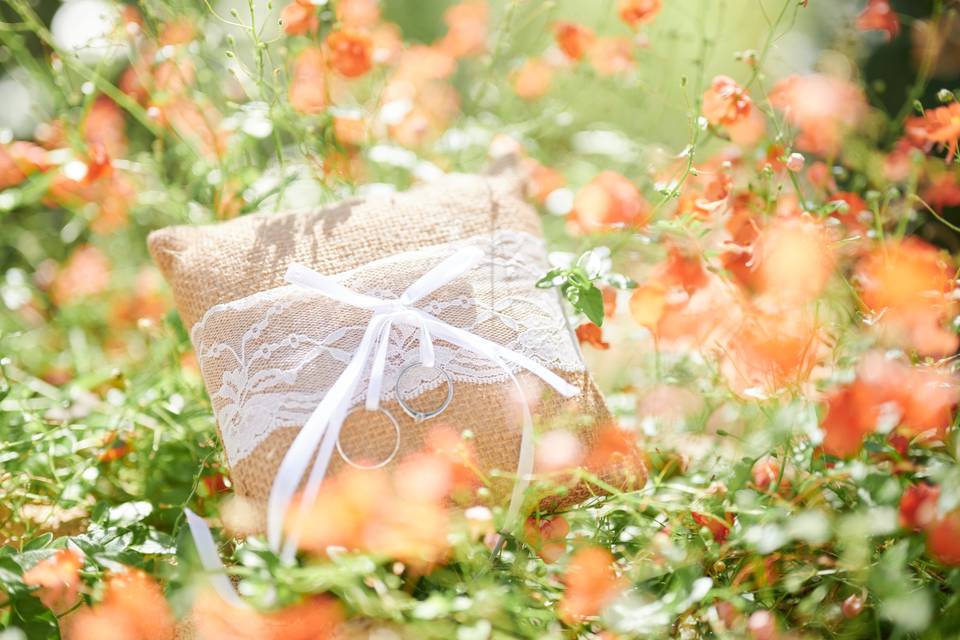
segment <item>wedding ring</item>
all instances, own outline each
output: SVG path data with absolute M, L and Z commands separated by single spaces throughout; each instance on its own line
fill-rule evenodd
M 418 423 L 440 415 L 449 405 L 453 397 L 453 380 L 449 373 L 442 369 L 437 368 L 446 377 L 447 393 L 445 398 L 437 408 L 429 411 L 419 411 L 413 408 L 402 396 L 400 392 L 400 383 L 404 376 L 410 369 L 424 366 L 418 363 L 414 363 L 404 368 L 399 374 L 395 388 L 398 402 L 405 413 Z
M 377 410 L 384 414 L 389 420 L 392 425 L 396 435 L 396 442 L 393 449 L 387 458 L 379 463 L 368 465 L 356 463 L 348 457 L 341 446 L 339 434 L 336 443 L 336 447 L 339 454 L 344 461 L 349 465 L 355 468 L 363 470 L 371 470 L 381 468 L 390 463 L 396 456 L 399 450 L 400 444 L 400 427 L 398 422 L 390 412 L 381 407 Z M 351 414 L 359 410 L 356 409 L 348 413 L 344 420 L 344 425 Z

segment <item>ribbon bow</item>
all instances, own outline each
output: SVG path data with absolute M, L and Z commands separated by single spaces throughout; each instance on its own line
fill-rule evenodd
M 523 421 L 517 475 L 507 512 L 506 525 L 510 528 L 519 513 L 533 467 L 533 425 L 529 407 L 521 386 L 508 363 L 532 373 L 566 397 L 576 396 L 578 389 L 536 361 L 459 327 L 452 326 L 414 305 L 420 300 L 474 268 L 485 256 L 481 249 L 474 247 L 460 251 L 437 264 L 414 282 L 396 299 L 383 299 L 355 292 L 329 277 L 296 263 L 290 265 L 284 277 L 288 282 L 322 294 L 336 301 L 373 312 L 357 349 L 350 361 L 300 430 L 281 462 L 270 493 L 267 510 L 267 534 L 270 545 L 287 563 L 294 558 L 298 541 L 295 534 L 283 537 L 284 520 L 301 482 L 307 478 L 300 505 L 304 510 L 315 501 L 327 469 L 343 423 L 350 409 L 355 390 L 369 363 L 370 373 L 365 399 L 365 409 L 372 411 L 379 409 L 390 334 L 394 325 L 411 325 L 419 329 L 420 363 L 427 368 L 435 366 L 434 337 L 487 358 L 504 370 L 523 398 Z M 188 521 L 197 541 L 210 539 L 209 532 L 199 530 L 199 519 L 188 512 Z M 201 551 L 201 558 L 208 569 L 222 568 L 217 557 L 210 567 Z

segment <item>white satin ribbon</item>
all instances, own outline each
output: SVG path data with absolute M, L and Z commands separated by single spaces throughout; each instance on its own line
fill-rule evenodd
M 294 532 L 284 540 L 283 531 L 288 510 L 305 476 L 306 482 L 300 501 L 300 516 L 314 503 L 325 475 L 344 420 L 350 409 L 356 387 L 360 382 L 369 363 L 370 371 L 364 407 L 372 412 L 379 409 L 390 333 L 394 325 L 412 325 L 420 331 L 419 349 L 421 365 L 431 368 L 435 363 L 433 339 L 437 338 L 487 358 L 504 370 L 517 389 L 522 402 L 523 421 L 517 474 L 505 520 L 506 530 L 514 528 L 533 469 L 533 421 L 523 389 L 509 364 L 532 373 L 566 397 L 576 396 L 579 389 L 536 361 L 468 331 L 448 324 L 414 305 L 420 300 L 475 267 L 485 255 L 481 249 L 474 247 L 462 250 L 439 263 L 410 285 L 398 299 L 383 299 L 355 292 L 335 280 L 296 263 L 290 265 L 285 277 L 288 282 L 319 293 L 336 301 L 373 312 L 361 341 L 351 360 L 302 427 L 283 458 L 272 486 L 267 509 L 267 534 L 269 543 L 285 563 L 294 560 L 298 541 Z M 218 556 L 211 558 L 198 539 L 198 548 L 205 567 L 212 572 L 217 564 L 222 569 Z M 187 515 L 196 540 L 196 522 Z

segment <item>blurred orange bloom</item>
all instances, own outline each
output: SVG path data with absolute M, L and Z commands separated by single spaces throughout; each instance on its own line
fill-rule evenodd
M 157 270 L 151 267 L 144 267 L 137 275 L 134 283 L 133 292 L 126 294 L 114 302 L 111 315 L 111 323 L 114 328 L 132 325 L 142 319 L 148 319 L 156 322 L 160 321 L 169 309 L 169 302 L 163 294 L 164 289 L 162 277 Z
M 915 531 L 919 531 L 924 529 L 935 520 L 937 513 L 936 505 L 940 495 L 941 487 L 921 482 L 920 483 L 908 486 L 903 492 L 899 505 L 899 521 L 901 527 Z
M 782 302 L 797 303 L 807 302 L 818 296 L 835 269 L 836 261 L 833 239 L 829 231 L 822 222 L 811 216 L 776 217 L 759 235 L 754 245 L 752 266 L 757 272 L 756 282 L 760 291 Z
M 109 286 L 111 271 L 111 264 L 105 255 L 98 249 L 91 245 L 82 245 L 75 250 L 62 268 L 58 271 L 50 290 L 50 295 L 56 305 L 65 305 L 102 292 Z
M 948 170 L 935 177 L 931 178 L 930 182 L 924 189 L 922 193 L 922 197 L 927 204 L 934 209 L 942 212 L 945 208 L 960 206 L 960 184 L 954 171 Z
M 316 6 L 309 0 L 295 0 L 283 8 L 280 16 L 284 32 L 289 35 L 303 35 L 316 33 L 320 25 L 319 18 L 316 11 Z
M 299 603 L 277 611 L 262 613 L 249 609 L 239 609 L 224 601 L 212 591 L 207 590 L 200 593 L 194 603 L 191 618 L 195 626 L 198 640 L 332 640 L 339 637 L 339 628 L 344 618 L 339 602 L 328 596 L 312 596 Z
M 172 46 L 188 44 L 196 38 L 197 34 L 197 29 L 193 22 L 187 18 L 182 18 L 168 23 L 163 26 L 160 34 L 159 41 L 161 46 Z
M 574 553 L 563 575 L 563 580 L 566 590 L 559 604 L 559 613 L 561 620 L 571 625 L 576 624 L 587 618 L 599 615 L 605 607 L 612 603 L 625 587 L 625 582 L 617 573 L 614 566 L 614 559 L 608 550 L 597 547 L 586 547 Z
M 336 14 L 337 18 L 345 27 L 354 28 L 368 28 L 374 26 L 380 19 L 380 12 L 378 0 L 339 0 L 336 4 Z
M 609 170 L 602 172 L 577 192 L 569 219 L 575 228 L 584 233 L 591 233 L 623 227 L 641 227 L 647 224 L 651 213 L 651 207 L 634 184 L 622 175 Z
M 928 148 L 935 147 L 946 149 L 947 153 L 946 162 L 950 163 L 957 154 L 958 142 L 960 138 L 960 103 L 953 102 L 947 105 L 932 109 L 926 111 L 922 117 L 909 118 L 905 125 L 906 132 L 912 139 L 924 143 Z
M 23 574 L 23 582 L 28 586 L 37 588 L 35 594 L 47 608 L 51 609 L 56 614 L 62 614 L 73 606 L 77 602 L 82 581 L 79 573 L 84 563 L 79 553 L 69 549 L 58 549 L 54 555 L 38 563 Z
M 846 204 L 846 211 L 839 210 L 831 212 L 830 216 L 839 221 L 850 231 L 862 234 L 866 232 L 872 215 L 872 213 L 866 203 L 858 194 L 850 192 L 838 192 L 829 197 L 829 202 L 838 202 Z
M 898 15 L 891 7 L 889 0 L 869 0 L 868 4 L 858 16 L 856 23 L 858 29 L 865 31 L 877 30 L 885 33 L 887 40 L 896 37 L 900 30 L 900 21 Z
M 633 28 L 638 28 L 653 21 L 661 9 L 661 0 L 619 0 L 618 5 L 618 12 L 621 19 L 627 24 Z
M 128 567 L 120 571 L 111 573 L 105 581 L 106 587 L 104 597 L 99 604 L 81 609 L 67 619 L 65 626 L 65 640 L 173 640 L 175 631 L 174 619 L 159 584 L 152 578 L 140 570 Z
M 16 141 L 8 145 L 0 145 L 0 190 L 20 184 L 36 171 L 44 171 L 49 168 L 46 149 L 28 142 Z
M 824 432 L 822 447 L 825 453 L 836 457 L 847 458 L 856 455 L 860 450 L 867 435 L 874 432 L 879 415 L 879 407 L 874 389 L 860 381 L 856 381 L 832 392 L 826 399 L 826 413 L 821 423 L 821 427 Z
M 350 78 L 358 77 L 368 72 L 372 67 L 372 60 L 373 46 L 370 37 L 358 31 L 338 30 L 330 33 L 325 40 L 325 49 L 329 58 L 330 67 L 340 75 Z
M 199 103 L 191 98 L 177 97 L 158 106 L 162 115 L 162 121 L 174 131 L 185 141 L 194 146 L 200 154 L 209 159 L 220 157 L 226 151 L 230 132 L 221 127 L 222 115 L 210 102 Z
M 551 167 L 544 165 L 533 159 L 528 159 L 523 160 L 523 165 L 528 175 L 527 190 L 527 195 L 539 204 L 544 205 L 548 196 L 556 190 L 566 185 L 566 180 L 562 173 Z
M 702 111 L 709 123 L 715 126 L 724 125 L 730 125 L 745 120 L 749 115 L 752 108 L 752 102 L 745 89 L 730 77 L 722 75 L 718 75 L 713 79 L 710 87 L 703 94 Z
M 444 13 L 444 20 L 449 30 L 438 45 L 455 58 L 459 58 L 479 55 L 486 50 L 486 41 L 488 32 L 489 6 L 485 0 L 468 0 L 448 8 Z
M 417 454 L 402 461 L 393 477 L 382 470 L 363 470 L 347 469 L 324 483 L 316 502 L 301 515 L 299 507 L 293 507 L 286 528 L 297 535 L 302 550 L 323 555 L 329 546 L 340 546 L 365 552 L 380 554 L 417 566 L 429 565 L 442 559 L 450 546 L 447 537 L 449 519 L 445 503 L 453 488 L 454 472 L 451 464 L 441 455 Z
M 84 118 L 82 126 L 82 134 L 85 142 L 92 147 L 102 145 L 108 155 L 115 158 L 123 157 L 126 153 L 128 141 L 125 131 L 125 120 L 123 111 L 114 101 L 105 96 L 98 96 L 91 105 Z
M 584 462 L 585 466 L 593 472 L 603 472 L 618 469 L 635 486 L 641 486 L 646 480 L 647 465 L 645 456 L 637 441 L 637 434 L 630 430 L 622 428 L 616 425 L 608 425 L 601 428 Z
M 723 544 L 729 536 L 731 526 L 734 524 L 735 518 L 734 514 L 726 512 L 722 518 L 713 514 L 691 511 L 691 516 L 696 525 L 700 527 L 706 527 L 715 541 L 719 544 Z
M 866 100 L 860 87 L 849 81 L 821 74 L 811 74 L 803 76 L 793 75 L 778 82 L 769 94 L 770 103 L 783 112 L 788 123 L 800 130 L 795 142 L 799 151 L 828 155 L 835 154 L 839 149 L 844 133 L 858 125 L 867 111 Z
M 636 323 L 647 328 L 655 333 L 658 325 L 666 309 L 667 299 L 667 288 L 659 282 L 649 282 L 640 285 L 634 289 L 629 302 L 629 309 L 631 316 Z
M 751 108 L 746 116 L 726 125 L 727 132 L 732 142 L 743 147 L 750 147 L 755 145 L 761 141 L 766 133 L 767 125 L 766 120 L 762 112 L 756 108 Z
M 727 358 L 723 369 L 733 389 L 741 394 L 758 388 L 771 393 L 786 386 L 801 384 L 809 378 L 816 364 L 822 357 L 823 342 L 818 325 L 802 312 L 785 313 L 782 309 L 773 311 L 757 308 L 747 304 L 743 310 L 743 318 L 727 341 L 725 348 Z
M 878 353 L 872 352 L 864 357 L 858 368 L 857 378 L 851 383 L 832 392 L 827 400 L 827 413 L 821 426 L 825 433 L 824 452 L 840 457 L 850 457 L 859 451 L 866 436 L 875 431 L 881 418 L 893 421 L 899 432 L 922 441 L 941 441 L 952 422 L 960 392 L 960 384 L 954 375 L 937 367 L 915 367 L 889 359 Z
M 432 455 L 443 461 L 448 467 L 451 482 L 450 491 L 455 498 L 460 496 L 474 498 L 475 490 L 481 483 L 481 479 L 477 473 L 476 453 L 472 444 L 453 428 L 445 425 L 437 425 L 430 428 L 426 433 L 424 438 L 425 450 Z
M 576 330 L 576 335 L 581 345 L 586 344 L 600 350 L 606 350 L 610 348 L 610 344 L 604 341 L 601 327 L 598 326 L 591 322 L 587 321 L 578 326 Z
M 889 241 L 863 257 L 856 266 L 855 277 L 864 307 L 877 315 L 876 322 L 886 338 L 897 344 L 917 350 L 922 356 L 945 356 L 954 353 L 958 347 L 958 336 L 946 327 L 956 313 L 958 305 L 952 296 L 954 289 L 954 268 L 948 255 L 915 236 L 899 241 Z
M 936 521 L 927 531 L 927 548 L 930 555 L 939 562 L 945 565 L 955 567 L 960 566 L 960 510 L 954 510 Z
M 557 561 L 564 553 L 566 549 L 566 538 L 570 530 L 569 524 L 563 516 L 559 515 L 554 517 L 540 519 L 531 517 L 526 520 L 524 526 L 524 539 L 546 563 L 551 564 Z
M 367 126 L 362 116 L 344 115 L 338 115 L 333 117 L 333 128 L 334 136 L 340 144 L 352 146 L 358 146 L 362 144 L 366 138 L 367 132 Z
M 294 110 L 306 114 L 315 114 L 323 112 L 327 106 L 326 83 L 325 79 L 326 67 L 322 49 L 318 47 L 307 47 L 298 54 L 294 61 L 289 90 L 289 100 Z
M 591 44 L 588 53 L 591 64 L 599 75 L 613 75 L 630 71 L 634 66 L 633 52 L 635 45 L 631 39 L 626 37 L 599 37 Z
M 671 245 L 668 250 L 667 260 L 656 270 L 656 277 L 658 281 L 669 287 L 680 287 L 689 294 L 707 285 L 707 275 L 704 269 L 702 261 L 699 255 L 686 252 L 677 246 Z
M 594 32 L 586 26 L 571 22 L 556 22 L 553 28 L 555 40 L 561 51 L 569 58 L 575 60 L 581 60 L 592 45 L 595 39 Z
M 512 73 L 512 84 L 517 95 L 521 98 L 527 100 L 534 100 L 543 96 L 549 91 L 552 80 L 553 72 L 552 66 L 541 58 L 531 58 L 524 61 L 522 65 Z

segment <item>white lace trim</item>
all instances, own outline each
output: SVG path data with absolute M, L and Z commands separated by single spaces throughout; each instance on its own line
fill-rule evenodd
M 366 328 L 371 312 L 353 308 L 290 284 L 211 307 L 192 329 L 192 338 L 220 427 L 229 462 L 233 465 L 251 454 L 264 439 L 280 427 L 301 426 L 349 362 Z M 447 257 L 470 245 L 484 249 L 491 258 L 423 300 L 418 306 L 442 320 L 497 342 L 556 371 L 584 371 L 575 335 L 570 331 L 557 292 L 534 287 L 547 268 L 543 240 L 528 233 L 502 231 L 394 255 L 336 275 L 336 279 L 357 292 L 394 299 L 420 275 Z M 434 342 L 437 365 L 455 381 L 476 384 L 502 383 L 508 375 L 494 363 L 439 339 Z M 418 361 L 418 330 L 401 324 L 391 331 L 383 397 L 387 401 L 395 399 L 398 375 L 407 366 Z M 438 371 L 414 368 L 404 376 L 401 394 L 406 400 L 446 382 Z M 362 403 L 366 378 L 354 394 L 353 405 Z

